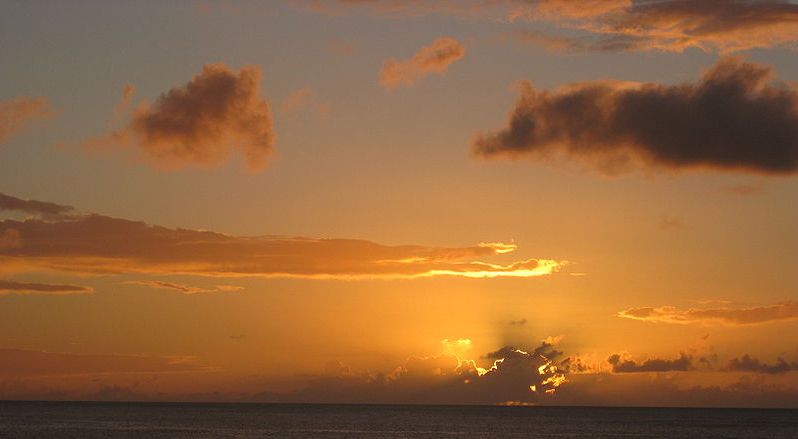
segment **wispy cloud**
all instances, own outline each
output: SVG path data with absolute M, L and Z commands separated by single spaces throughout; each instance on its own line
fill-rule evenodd
M 412 58 L 404 60 L 388 59 L 383 65 L 379 75 L 379 83 L 385 87 L 390 88 L 401 86 L 411 86 L 424 77 L 431 74 L 442 75 L 446 73 L 450 65 L 464 57 L 466 52 L 466 48 L 453 38 L 446 37 L 437 39 L 427 46 L 422 47 Z
M 20 282 L 0 279 L 0 296 L 9 294 L 51 295 L 66 295 L 91 293 L 94 290 L 90 287 L 65 284 L 48 284 L 42 283 Z
M 6 141 L 14 135 L 22 131 L 35 121 L 50 117 L 53 113 L 46 98 L 40 97 L 18 97 L 8 100 L 0 101 L 0 144 Z
M 504 254 L 516 248 L 514 244 L 489 243 L 466 247 L 434 247 L 414 245 L 389 246 L 363 240 L 265 236 L 249 237 L 234 236 L 208 231 L 173 229 L 94 214 L 87 214 L 53 220 L 34 218 L 21 221 L 11 219 L 0 221 L 0 237 L 8 236 L 8 244 L 0 246 L 0 259 L 8 270 L 25 271 L 48 270 L 76 273 L 135 273 L 164 275 L 175 274 L 227 277 L 247 276 L 256 277 L 285 277 L 333 279 L 404 278 L 447 276 L 474 278 L 545 276 L 559 271 L 566 262 L 547 259 L 527 259 L 505 264 L 484 262 L 482 258 Z
M 798 301 L 788 301 L 774 305 L 745 308 L 694 308 L 682 309 L 671 306 L 631 308 L 618 313 L 619 317 L 656 323 L 685 324 L 714 325 L 746 325 L 761 324 L 779 321 L 798 319 Z
M 245 288 L 239 286 L 223 285 L 218 285 L 212 288 L 205 288 L 193 286 L 170 282 L 155 280 L 137 280 L 135 281 L 128 281 L 124 284 L 143 286 L 156 289 L 164 289 L 177 291 L 184 294 L 214 293 L 219 292 L 233 292 L 242 290 Z
M 608 362 L 612 367 L 613 373 L 630 373 L 655 372 L 688 371 L 692 366 L 693 359 L 691 355 L 682 353 L 677 359 L 669 359 L 651 358 L 638 362 L 629 358 L 625 358 L 620 354 L 614 354 L 608 358 Z

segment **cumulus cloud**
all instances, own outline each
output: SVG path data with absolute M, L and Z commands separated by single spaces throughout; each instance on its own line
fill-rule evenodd
M 214 232 L 167 228 L 139 222 L 93 214 L 85 214 L 54 220 L 33 218 L 22 221 L 10 219 L 0 221 L 0 261 L 5 269 L 19 272 L 45 270 L 90 274 L 114 273 L 179 274 L 230 277 L 238 276 L 349 279 L 376 278 L 411 278 L 441 276 L 456 276 L 472 278 L 543 276 L 557 272 L 566 262 L 544 259 L 526 259 L 504 265 L 484 262 L 479 259 L 506 253 L 510 245 L 484 244 L 467 247 L 433 247 L 413 245 L 389 246 L 363 240 L 266 236 L 248 237 L 232 236 Z
M 788 301 L 774 305 L 752 307 L 746 308 L 731 308 L 727 307 L 715 308 L 695 308 L 681 309 L 671 306 L 631 308 L 618 313 L 618 317 L 657 323 L 684 324 L 717 325 L 750 325 L 798 319 L 798 301 Z
M 724 58 L 706 72 L 696 84 L 667 85 L 609 82 L 576 83 L 556 91 L 537 91 L 528 83 L 523 83 L 521 95 L 510 115 L 508 126 L 498 132 L 478 135 L 474 143 L 474 151 L 478 156 L 490 158 L 502 156 L 514 158 L 526 157 L 535 160 L 567 159 L 577 161 L 606 173 L 615 174 L 637 167 L 655 167 L 667 169 L 709 168 L 719 170 L 775 175 L 795 174 L 798 169 L 798 91 L 785 84 L 773 81 L 773 71 L 766 66 L 745 62 L 735 58 Z
M 10 294 L 25 294 L 48 295 L 65 295 L 91 293 L 93 289 L 89 287 L 65 284 L 49 284 L 39 283 L 19 282 L 0 279 L 0 296 Z
M 691 369 L 693 360 L 693 356 L 683 353 L 676 359 L 665 359 L 653 358 L 647 359 L 641 362 L 637 362 L 629 358 L 625 358 L 620 354 L 614 354 L 609 357 L 607 361 L 612 367 L 612 372 L 617 373 L 661 372 L 684 371 Z
M 218 285 L 212 288 L 204 288 L 170 282 L 155 280 L 139 280 L 137 281 L 128 281 L 124 284 L 143 286 L 156 289 L 164 289 L 177 291 L 184 294 L 212 293 L 219 292 L 231 292 L 243 290 L 244 287 L 227 285 Z
M 30 125 L 34 121 L 43 119 L 52 115 L 52 111 L 46 99 L 42 97 L 33 98 L 31 97 L 18 97 L 4 101 L 0 101 L 0 143 L 4 142 Z
M 431 74 L 442 75 L 446 73 L 450 65 L 464 57 L 466 50 L 458 41 L 452 38 L 445 37 L 437 39 L 427 46 L 422 47 L 412 58 L 405 60 L 390 59 L 385 62 L 379 74 L 379 83 L 385 87 L 390 88 L 401 86 L 411 86 L 424 77 Z
M 768 374 L 781 374 L 793 371 L 798 371 L 798 362 L 794 361 L 788 361 L 783 358 L 779 357 L 774 364 L 763 363 L 758 359 L 745 354 L 742 357 L 730 359 L 728 366 L 728 370 L 735 371 L 754 372 Z
M 218 166 L 226 161 L 235 149 L 242 153 L 250 169 L 256 170 L 264 168 L 272 151 L 275 137 L 269 104 L 260 95 L 261 69 L 255 66 L 247 66 L 236 72 L 223 64 L 204 65 L 202 72 L 182 86 L 177 86 L 162 94 L 153 104 L 143 103 L 133 110 L 125 126 L 105 137 L 87 141 L 86 146 L 96 148 L 115 146 L 136 147 L 151 163 L 163 168 L 205 167 Z
M 280 401 L 324 402 L 418 403 L 483 404 L 529 402 L 543 401 L 554 395 L 559 387 L 568 380 L 556 364 L 556 357 L 560 354 L 550 349 L 550 345 L 544 344 L 529 352 L 518 348 L 506 347 L 484 356 L 494 361 L 489 368 L 479 368 L 474 360 L 467 360 L 450 353 L 431 356 L 414 356 L 388 374 L 354 370 L 338 361 L 331 361 L 326 365 L 324 374 L 311 379 L 306 387 L 294 394 L 284 395 L 264 395 L 267 400 Z

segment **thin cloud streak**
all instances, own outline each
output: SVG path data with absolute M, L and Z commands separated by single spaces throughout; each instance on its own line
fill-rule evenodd
M 24 282 L 20 282 L 0 279 L 0 296 L 12 294 L 19 295 L 68 295 L 93 293 L 92 287 L 64 284 L 51 284 Z
M 166 228 L 145 223 L 93 214 L 86 214 L 58 220 L 33 218 L 22 221 L 9 219 L 0 221 L 0 237 L 7 237 L 5 245 L 0 245 L 0 261 L 10 270 L 18 272 L 48 270 L 84 274 L 116 274 L 131 273 L 173 275 L 179 274 L 222 277 L 274 277 L 328 279 L 380 279 L 449 276 L 476 278 L 545 276 L 558 272 L 567 262 L 544 259 L 527 259 L 504 265 L 484 262 L 480 258 L 501 255 L 515 249 L 515 244 L 485 243 L 470 247 L 429 247 L 414 245 L 389 246 L 363 240 L 264 236 L 252 237 L 232 236 L 214 232 Z
M 713 308 L 705 309 L 695 308 L 681 309 L 671 306 L 630 308 L 619 312 L 618 317 L 655 323 L 710 325 L 726 325 L 730 326 L 753 325 L 798 319 L 798 301 L 787 301 L 775 305 L 744 308 Z

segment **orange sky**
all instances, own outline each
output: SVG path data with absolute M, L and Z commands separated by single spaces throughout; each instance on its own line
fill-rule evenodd
M 779 0 L 683 1 L 558 1 L 297 0 L 269 3 L 190 1 L 154 6 L 77 2 L 69 6 L 19 3 L 0 16 L 2 71 L 0 90 L 0 399 L 141 400 L 720 406 L 798 407 L 798 233 L 798 115 L 797 3 Z

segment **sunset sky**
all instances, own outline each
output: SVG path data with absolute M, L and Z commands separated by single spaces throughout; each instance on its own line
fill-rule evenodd
M 798 3 L 784 0 L 440 0 L 278 0 L 273 1 L 71 2 L 10 1 L 0 11 L 0 399 L 318 402 L 798 407 Z

